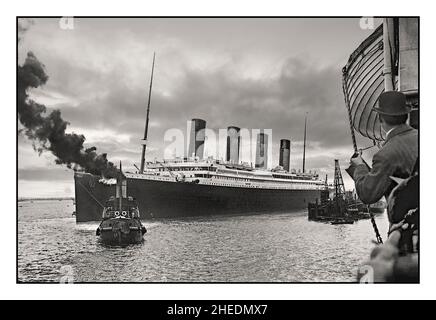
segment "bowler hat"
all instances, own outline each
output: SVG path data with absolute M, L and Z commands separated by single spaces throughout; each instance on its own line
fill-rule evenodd
M 406 98 L 404 94 L 400 92 L 396 91 L 388 91 L 382 93 L 379 98 L 378 103 L 378 107 L 375 107 L 372 109 L 380 114 L 395 116 L 403 115 L 407 114 L 411 112 L 411 108 L 406 104 Z

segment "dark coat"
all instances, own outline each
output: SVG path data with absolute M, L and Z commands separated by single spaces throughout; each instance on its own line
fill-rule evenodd
M 374 155 L 372 163 L 372 169 L 365 164 L 357 165 L 352 165 L 346 170 L 354 180 L 357 194 L 361 201 L 367 204 L 371 204 L 376 202 L 384 196 L 387 198 L 392 190 L 397 184 L 388 177 L 392 176 L 402 178 L 408 178 L 412 172 L 413 168 L 418 157 L 418 131 L 405 123 L 392 130 L 388 135 L 381 149 Z

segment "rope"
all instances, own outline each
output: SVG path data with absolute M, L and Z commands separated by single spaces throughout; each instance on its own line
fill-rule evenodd
M 106 207 L 97 200 L 99 199 L 96 199 L 92 193 L 80 182 L 78 180 L 78 184 L 93 198 L 102 208 Z
M 360 148 L 358 149 L 360 154 L 363 153 L 361 152 L 372 148 L 378 146 L 376 144 L 374 145 L 363 148 Z
M 371 223 L 373 227 L 374 231 L 376 235 L 377 243 L 379 244 L 383 244 L 383 241 L 379 232 L 377 225 L 375 221 L 374 214 L 370 211 L 370 207 L 368 204 L 367 208 L 368 212 L 370 215 L 371 219 Z

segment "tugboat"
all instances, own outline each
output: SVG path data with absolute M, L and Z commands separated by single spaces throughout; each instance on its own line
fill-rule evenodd
M 122 172 L 121 161 L 120 163 L 120 170 L 117 178 L 116 193 L 115 197 L 111 196 L 107 201 L 104 207 L 102 215 L 102 220 L 96 231 L 96 235 L 99 236 L 103 243 L 115 245 L 124 245 L 140 243 L 143 241 L 143 236 L 146 232 L 146 228 L 142 224 L 140 220 L 140 215 L 138 203 L 133 197 L 127 196 L 127 180 Z
M 370 205 L 369 208 L 370 212 L 373 213 L 384 213 L 385 210 L 387 206 L 385 201 L 381 200 L 379 200 L 379 201 L 375 203 Z

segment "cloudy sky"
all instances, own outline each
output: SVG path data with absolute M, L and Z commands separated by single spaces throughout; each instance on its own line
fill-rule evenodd
M 28 51 L 32 51 L 45 66 L 49 79 L 46 85 L 31 92 L 33 99 L 51 109 L 60 109 L 64 119 L 70 122 L 68 131 L 86 135 L 86 146 L 96 146 L 99 152 L 107 152 L 111 161 L 123 160 L 123 167 L 134 170 L 133 164 L 140 164 L 140 139 L 143 134 L 152 56 L 155 50 L 156 58 L 147 159 L 162 158 L 169 143 L 164 141 L 164 134 L 170 129 L 178 129 L 186 132 L 186 122 L 192 118 L 204 118 L 207 122 L 207 127 L 216 130 L 232 125 L 250 129 L 272 129 L 272 160 L 270 166 L 277 166 L 279 139 L 286 138 L 291 140 L 291 168 L 301 169 L 304 119 L 308 112 L 307 158 L 306 167 L 333 178 L 334 159 L 339 159 L 343 170 L 347 165 L 352 149 L 345 106 L 341 89 L 341 71 L 351 53 L 373 31 L 360 29 L 359 18 L 325 19 L 289 18 L 197 19 L 184 18 L 124 19 L 76 19 L 72 31 L 60 28 L 58 19 L 34 19 L 19 44 L 19 64 L 23 62 Z M 18 172 L 20 197 L 74 196 L 73 171 L 54 163 L 54 158 L 50 153 L 37 154 L 26 137 L 18 135 Z M 347 174 L 343 171 L 347 189 L 354 187 Z M 361 138 L 360 147 L 368 146 L 372 143 Z M 243 160 L 250 161 L 248 152 Z

